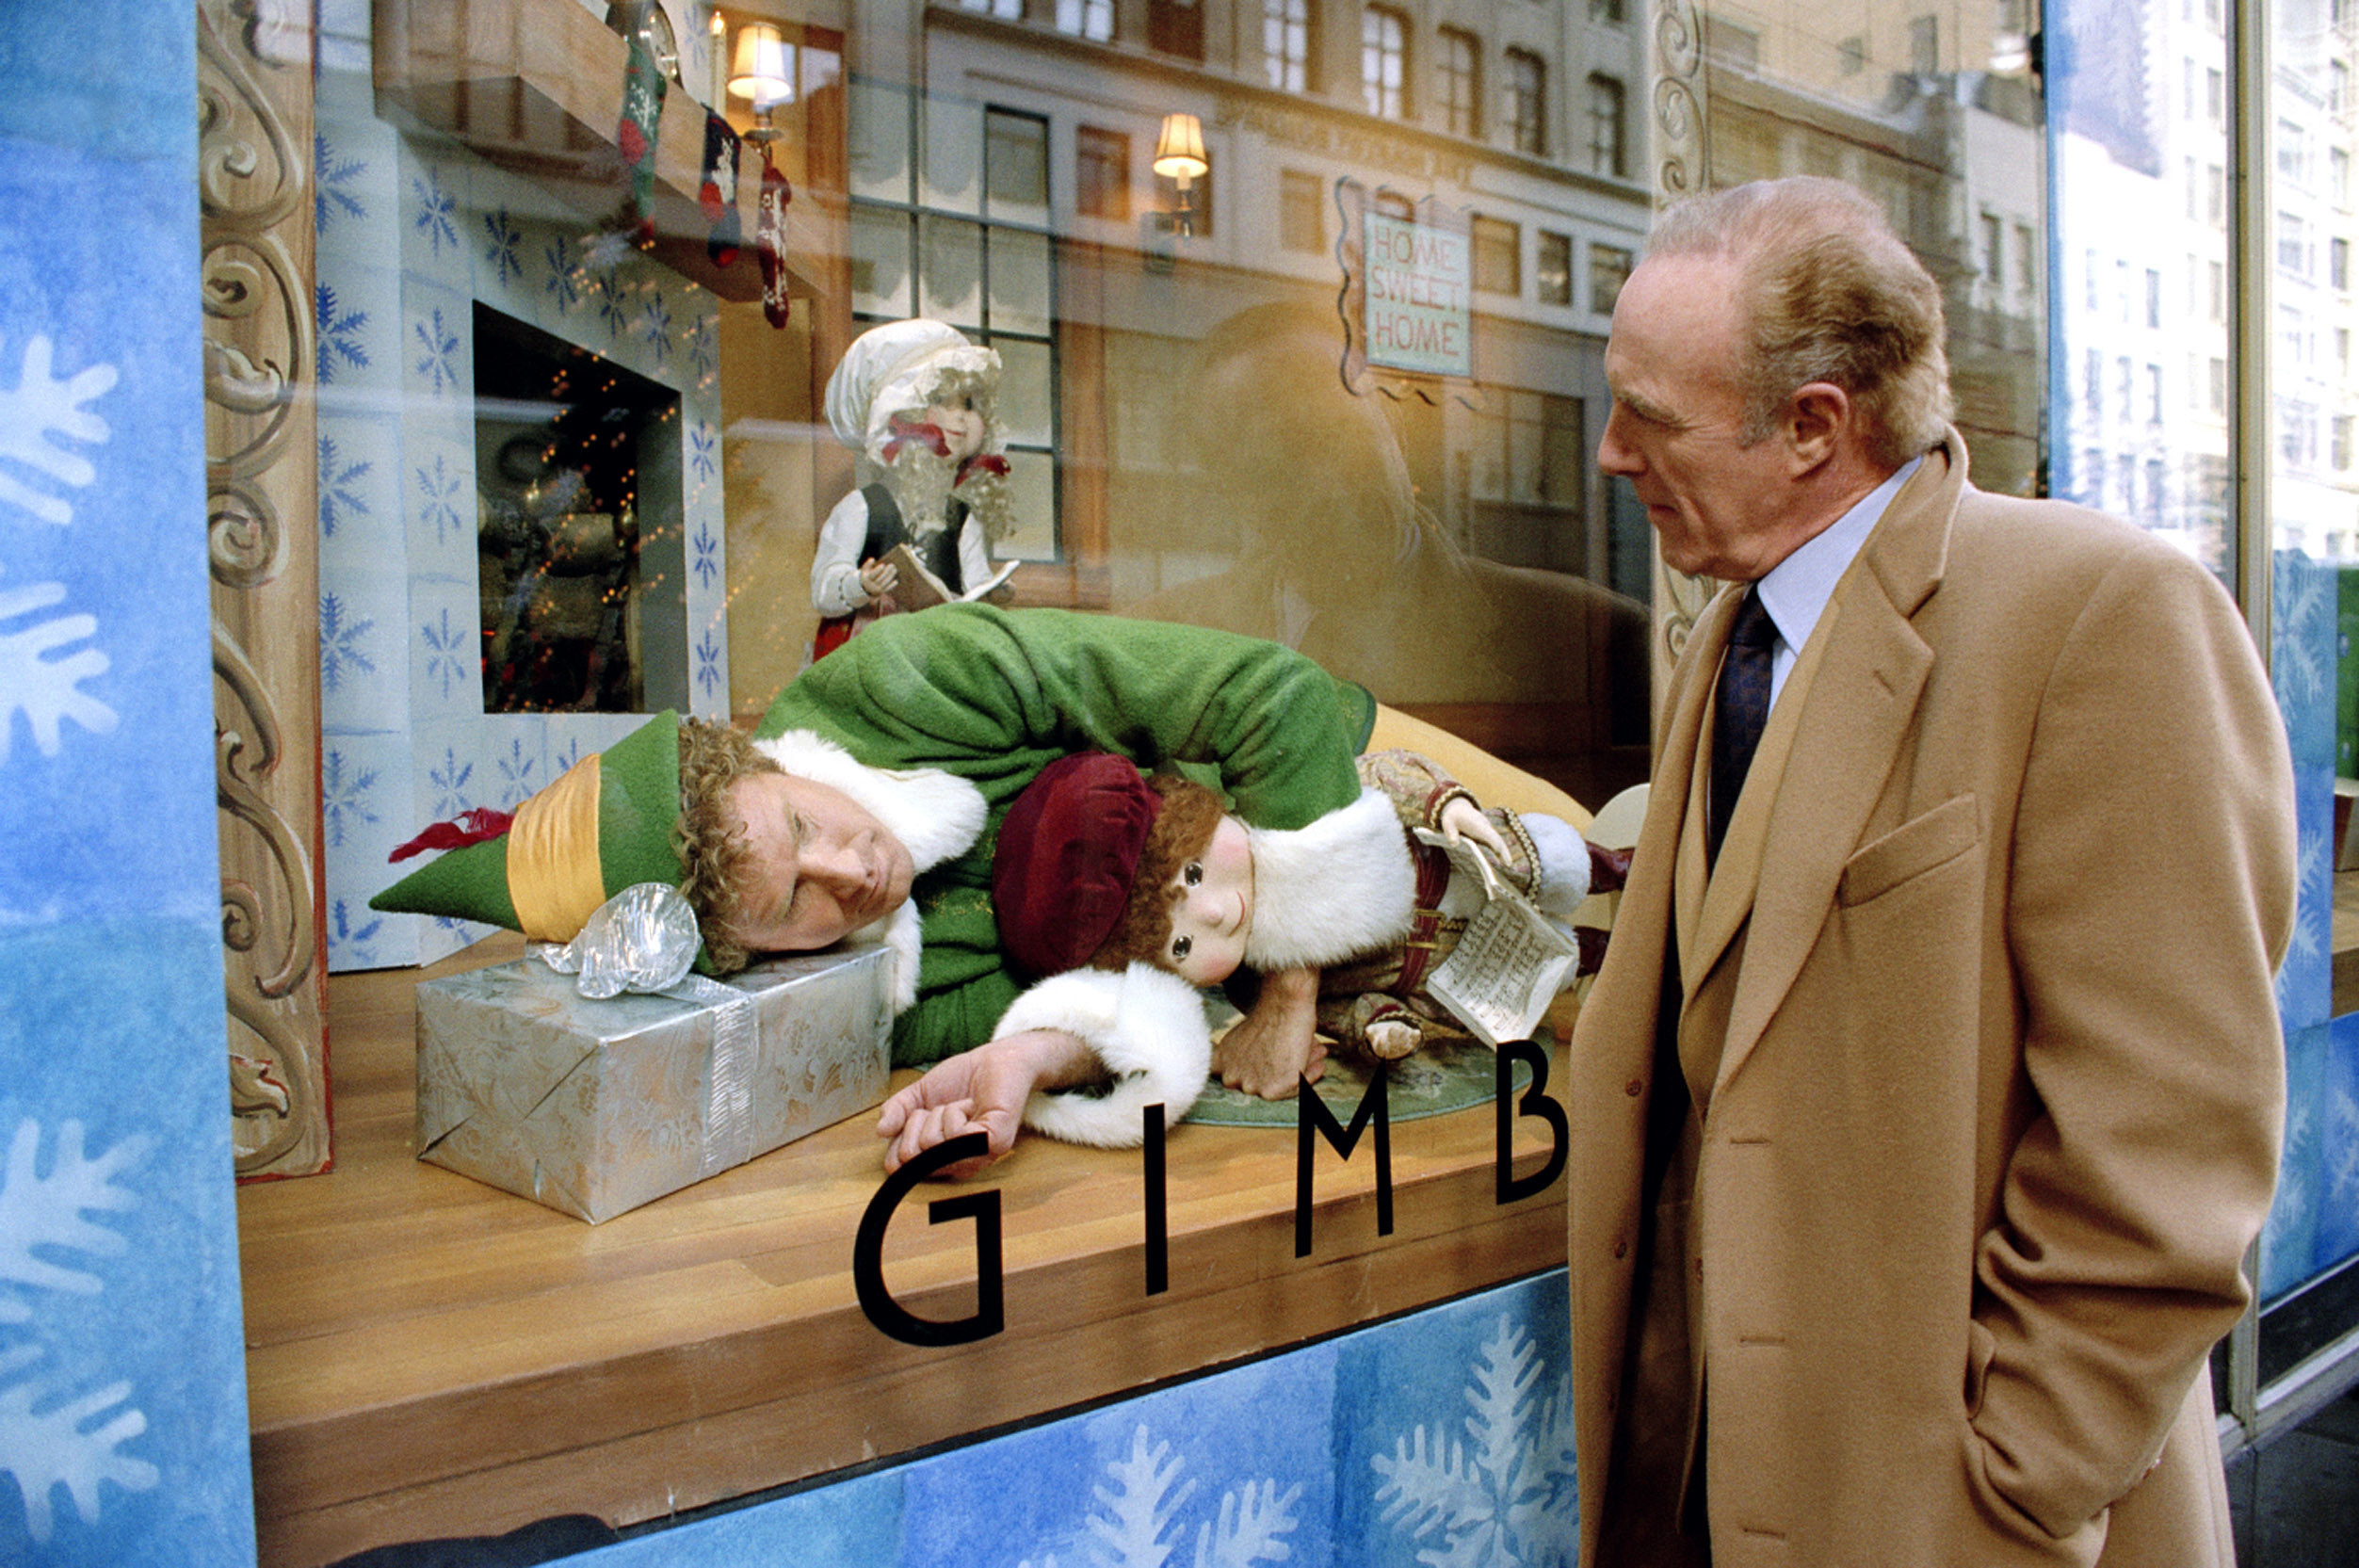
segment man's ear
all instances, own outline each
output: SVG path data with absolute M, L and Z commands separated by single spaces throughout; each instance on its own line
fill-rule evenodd
M 1851 431 L 1858 412 L 1848 393 L 1836 384 L 1816 380 L 1798 389 L 1788 400 L 1785 422 L 1796 477 L 1817 470 L 1836 454 Z

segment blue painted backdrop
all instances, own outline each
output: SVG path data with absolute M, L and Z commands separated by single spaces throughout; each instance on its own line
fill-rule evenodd
M 0 53 L 0 772 L 9 831 L 0 833 L 0 1562 L 239 1564 L 253 1557 L 226 1076 L 213 772 L 197 250 L 194 29 L 188 6 L 157 0 L 9 0 Z

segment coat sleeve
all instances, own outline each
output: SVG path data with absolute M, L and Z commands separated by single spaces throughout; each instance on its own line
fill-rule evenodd
M 2004 920 L 2022 1015 L 2023 1129 L 1999 1177 L 1997 1208 L 1979 1246 L 1968 1402 L 1986 1506 L 2013 1508 L 2057 1537 L 2070 1533 L 2126 1493 L 2151 1466 L 2201 1362 L 2248 1301 L 2239 1263 L 2266 1217 L 2277 1165 L 2284 1105 L 2283 1049 L 2271 979 L 2289 938 L 2295 896 L 2292 780 L 2281 721 L 2241 618 L 2208 574 L 2161 549 L 2132 548 L 2108 571 L 2060 646 L 2038 703 L 2019 802 Z
M 857 488 L 839 500 L 823 524 L 816 549 L 812 572 L 813 606 L 824 616 L 845 616 L 871 602 L 858 581 L 859 554 L 866 537 L 870 512 L 864 495 Z

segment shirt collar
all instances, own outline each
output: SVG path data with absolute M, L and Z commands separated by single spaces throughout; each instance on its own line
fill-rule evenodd
M 1821 617 L 1838 583 L 1899 490 L 1924 463 L 1922 455 L 1902 465 L 1834 523 L 1792 552 L 1755 585 L 1761 601 L 1778 628 L 1780 641 L 1789 655 L 1803 647 Z

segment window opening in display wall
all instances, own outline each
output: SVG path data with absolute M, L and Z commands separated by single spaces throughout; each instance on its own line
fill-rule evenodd
M 688 707 L 680 483 L 678 393 L 478 302 L 475 308 L 475 423 L 483 709 L 488 713 L 577 712 L 628 713 Z
M 945 321 L 1002 356 L 999 416 L 1007 434 L 1008 485 L 1016 528 L 993 547 L 994 559 L 1050 562 L 1065 560 L 1058 482 L 1060 356 L 1057 331 L 1055 244 L 1051 236 L 1050 124 L 1044 116 L 856 80 L 848 136 L 854 158 L 851 220 L 853 331 L 914 315 Z M 1127 137 L 1100 133 L 1126 145 Z

